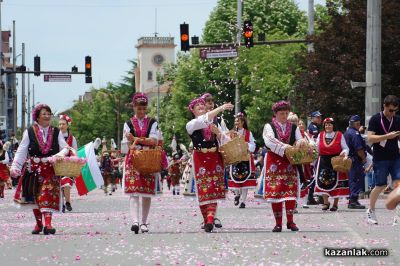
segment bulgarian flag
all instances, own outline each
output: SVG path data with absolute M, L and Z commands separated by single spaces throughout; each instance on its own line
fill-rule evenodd
M 81 169 L 81 175 L 75 179 L 76 185 L 77 190 L 79 195 L 84 195 L 93 190 L 103 185 L 104 183 L 102 175 L 99 167 L 97 161 L 94 149 L 94 144 L 95 143 L 91 142 L 78 149 L 77 156 L 82 158 L 86 158 L 87 162 Z

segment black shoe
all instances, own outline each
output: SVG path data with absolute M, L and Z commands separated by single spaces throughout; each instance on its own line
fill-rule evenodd
M 307 203 L 307 205 L 319 205 L 317 201 L 314 200 L 316 199 L 311 199 L 313 200 L 308 200 Z
M 273 232 L 282 232 L 282 226 L 276 225 L 275 226 L 272 231 Z
M 330 207 L 330 203 L 329 202 L 326 204 L 322 204 L 323 207 L 322 208 L 323 211 L 327 211 Z
M 204 228 L 205 232 L 209 233 L 212 232 L 214 225 L 212 223 L 209 223 L 205 224 Z
M 221 222 L 218 218 L 214 218 L 214 226 L 217 228 L 222 228 L 222 223 Z
M 62 208 L 62 212 L 65 213 L 65 205 L 63 205 Z
M 334 212 L 338 210 L 338 206 L 333 205 L 330 209 L 330 211 Z
M 239 207 L 240 208 L 245 208 L 246 206 L 244 202 L 242 202 Z
M 72 207 L 70 203 L 71 202 L 66 202 L 65 206 L 68 211 L 72 211 Z
M 32 229 L 32 234 L 37 235 L 35 234 L 40 234 L 41 231 L 42 233 L 43 227 L 44 226 L 40 226 L 36 225 L 34 229 L 33 231 Z
M 131 231 L 135 232 L 135 234 L 138 234 L 139 230 L 139 223 L 135 222 L 137 223 L 134 223 L 131 227 Z
M 205 229 L 204 222 L 202 222 L 201 225 L 201 229 L 204 230 Z
M 353 202 L 351 202 L 348 204 L 348 208 L 351 209 L 363 209 L 367 208 L 363 205 L 362 205 L 357 201 Z
M 299 231 L 299 229 L 295 223 L 293 222 L 289 223 L 287 223 L 287 229 L 290 229 L 292 231 Z
M 239 205 L 239 203 L 240 195 L 238 195 L 234 197 L 234 204 L 235 206 Z
M 149 231 L 148 227 L 146 226 L 149 224 L 141 224 L 140 227 L 142 233 L 148 233 Z
M 174 190 L 172 194 L 175 195 L 175 191 Z
M 56 230 L 55 228 L 48 228 L 45 226 L 43 230 L 44 234 L 44 235 L 55 234 Z

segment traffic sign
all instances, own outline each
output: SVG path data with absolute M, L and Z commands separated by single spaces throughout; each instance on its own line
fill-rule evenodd
M 71 75 L 58 75 L 52 74 L 54 75 L 45 74 L 44 77 L 44 82 L 71 82 Z
M 200 51 L 200 58 L 203 59 L 222 58 L 233 58 L 238 56 L 237 49 L 233 47 L 228 47 L 224 48 L 201 48 Z

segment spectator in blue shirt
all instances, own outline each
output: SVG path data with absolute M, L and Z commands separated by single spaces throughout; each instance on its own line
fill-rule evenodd
M 358 200 L 359 193 L 363 190 L 365 176 L 364 167 L 363 167 L 366 162 L 366 144 L 361 135 L 359 131 L 361 124 L 361 119 L 359 115 L 355 115 L 350 118 L 349 122 L 349 126 L 347 130 L 344 135 L 347 144 L 349 148 L 349 157 L 352 161 L 352 165 L 351 169 L 349 173 L 349 178 L 350 200 L 347 208 L 354 209 L 365 209 L 365 206 L 361 205 Z

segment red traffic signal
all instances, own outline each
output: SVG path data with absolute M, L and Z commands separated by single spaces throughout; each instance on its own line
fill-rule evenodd
M 248 48 L 253 47 L 253 27 L 252 22 L 248 20 L 244 22 L 243 33 L 245 41 L 245 46 Z
M 189 37 L 189 24 L 183 23 L 185 24 L 180 24 L 180 35 L 181 47 L 181 51 L 185 51 L 185 52 L 190 50 Z

